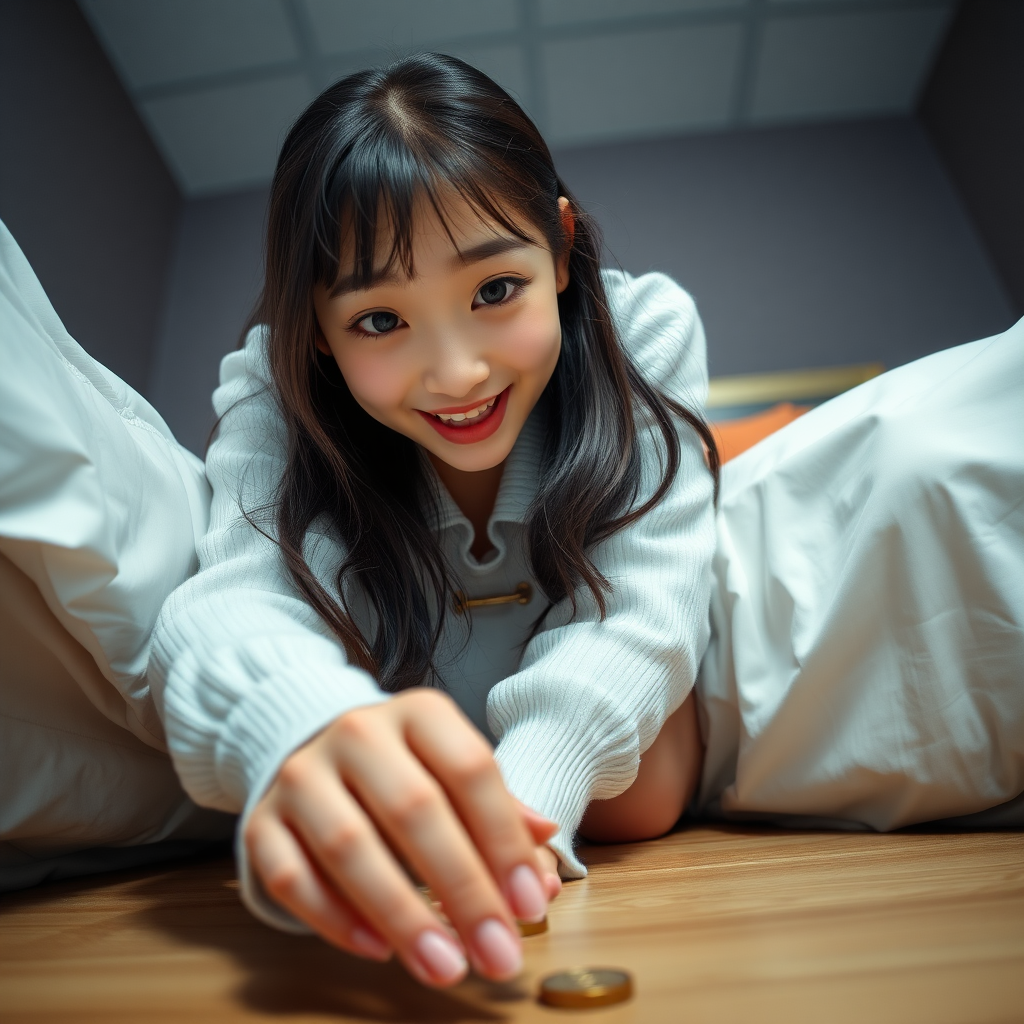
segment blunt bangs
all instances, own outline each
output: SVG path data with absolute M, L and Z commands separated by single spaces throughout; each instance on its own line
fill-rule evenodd
M 447 211 L 454 199 L 462 200 L 479 216 L 527 242 L 536 242 L 522 227 L 527 223 L 539 230 L 554 253 L 566 244 L 558 211 L 559 185 L 546 147 L 534 128 L 533 138 L 522 139 L 520 112 L 518 132 L 498 118 L 483 119 L 465 110 L 466 72 L 480 74 L 463 64 L 454 77 L 446 63 L 454 59 L 429 55 L 434 81 L 424 82 L 419 75 L 403 80 L 400 65 L 355 76 L 362 103 L 339 111 L 324 126 L 321 187 L 314 214 L 313 235 L 316 242 L 315 275 L 318 284 L 331 288 L 342 275 L 350 275 L 356 287 L 367 288 L 399 269 L 412 278 L 416 205 L 427 201 L 454 245 Z M 524 175 L 519 165 L 524 154 L 536 153 L 531 172 L 547 168 L 545 188 L 538 192 L 535 173 Z M 351 238 L 353 267 L 341 267 L 343 232 Z M 493 104 L 494 84 L 486 80 L 487 103 Z M 445 103 L 445 87 L 452 92 L 452 102 Z

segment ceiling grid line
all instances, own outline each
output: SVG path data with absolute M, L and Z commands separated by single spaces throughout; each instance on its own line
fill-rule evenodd
M 359 67 L 378 65 L 417 48 L 452 53 L 475 63 L 521 100 L 552 146 L 558 147 L 775 124 L 904 113 L 912 109 L 956 0 L 371 0 L 113 0 L 78 0 L 186 195 L 202 195 L 248 187 L 269 180 L 284 131 L 310 99 L 331 82 Z
M 521 42 L 525 67 L 527 94 L 523 99 L 530 110 L 533 119 L 542 134 L 546 134 L 548 127 L 548 112 L 546 84 L 544 77 L 540 37 L 540 21 L 537 0 L 518 0 Z
M 744 34 L 738 72 L 732 106 L 732 122 L 738 126 L 746 125 L 749 121 L 756 78 L 766 0 L 747 0 L 744 23 Z
M 598 37 L 648 30 L 655 31 L 669 28 L 707 25 L 742 20 L 747 10 L 746 0 L 737 0 L 730 6 L 646 14 L 633 14 L 579 24 L 540 25 L 539 30 L 545 40 Z M 813 17 L 910 10 L 948 6 L 949 0 L 765 0 L 765 13 L 772 17 L 791 16 Z
M 823 14 L 832 14 L 836 15 L 870 13 L 927 8 L 942 6 L 944 0 L 817 0 L 768 0 L 767 7 L 772 16 L 819 16 Z
M 315 95 L 319 93 L 323 87 L 321 80 L 315 34 L 309 21 L 305 7 L 296 0 L 281 0 L 283 8 L 300 55 L 299 63 L 309 83 L 311 91 Z
M 246 84 L 268 78 L 278 77 L 290 74 L 303 74 L 307 72 L 307 64 L 300 58 L 227 71 L 210 73 L 176 81 L 145 86 L 135 89 L 133 94 L 135 99 L 143 102 L 205 92 L 214 89 Z
M 948 0 L 784 0 L 749 0 L 741 6 L 611 18 L 581 25 L 544 25 L 534 14 L 522 20 L 535 37 L 523 46 L 538 50 L 537 42 L 598 38 L 648 31 L 653 32 L 667 29 L 744 22 L 751 6 L 762 8 L 762 18 L 769 10 L 772 18 L 800 19 L 908 10 L 939 9 L 950 6 Z M 134 88 L 134 95 L 143 100 L 247 82 L 259 77 L 303 70 L 303 60 L 268 63 L 231 71 L 192 76 L 173 81 Z M 487 47 L 520 41 L 520 33 L 499 31 L 435 40 L 429 48 L 442 52 L 463 47 Z M 372 63 L 381 58 L 380 48 L 354 47 L 329 56 Z M 306 24 L 310 42 L 315 46 L 315 35 L 305 16 L 300 0 L 281 0 L 282 5 L 295 16 L 297 24 Z M 536 0 L 517 0 L 519 6 L 536 11 Z M 321 63 L 329 57 L 314 50 L 313 63 Z M 294 29 L 297 44 L 301 47 L 304 34 Z

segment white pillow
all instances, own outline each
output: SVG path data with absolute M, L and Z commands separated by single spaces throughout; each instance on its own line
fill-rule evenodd
M 94 686 L 82 686 L 97 709 L 151 746 L 164 749 L 163 729 L 152 703 L 146 676 L 151 632 L 166 596 L 197 569 L 195 548 L 207 529 L 210 495 L 201 461 L 176 442 L 164 421 L 140 395 L 88 355 L 66 332 L 18 245 L 0 221 L 0 475 L 0 552 L 31 578 L 62 625 L 89 651 L 113 692 Z

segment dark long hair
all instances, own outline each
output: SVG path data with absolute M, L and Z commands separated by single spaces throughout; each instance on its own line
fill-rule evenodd
M 594 545 L 646 513 L 665 495 L 680 462 L 679 419 L 702 438 L 710 470 L 717 480 L 718 456 L 711 433 L 702 418 L 652 388 L 618 345 L 599 271 L 600 241 L 596 226 L 557 176 L 546 143 L 516 102 L 488 77 L 458 59 L 435 54 L 421 54 L 341 79 L 316 98 L 290 130 L 279 158 L 270 200 L 264 288 L 252 322 L 268 325 L 270 368 L 288 433 L 288 461 L 275 506 L 276 540 L 296 586 L 342 641 L 352 661 L 373 673 L 382 687 L 395 690 L 426 681 L 455 584 L 433 527 L 436 507 L 416 443 L 373 419 L 354 401 L 333 359 L 318 352 L 312 292 L 317 283 L 331 288 L 339 276 L 343 225 L 353 235 L 356 283 L 368 286 L 380 271 L 380 232 L 390 234 L 390 253 L 383 269 L 411 272 L 414 203 L 427 199 L 445 224 L 445 198 L 460 197 L 480 214 L 530 242 L 524 224 L 540 233 L 555 256 L 571 244 L 568 287 L 557 298 L 563 337 L 559 360 L 543 397 L 549 414 L 538 491 L 525 522 L 529 557 L 535 578 L 552 605 L 588 587 L 603 615 L 609 583 L 588 556 Z M 303 543 L 312 526 L 327 523 L 344 548 L 332 595 L 307 564 Z M 638 506 L 642 457 L 636 429 L 639 418 L 655 424 L 664 440 L 662 479 L 654 494 Z M 373 636 L 365 636 L 349 612 L 344 595 L 351 584 L 362 586 L 375 626 Z M 565 238 L 557 199 L 568 196 L 575 219 L 574 239 Z

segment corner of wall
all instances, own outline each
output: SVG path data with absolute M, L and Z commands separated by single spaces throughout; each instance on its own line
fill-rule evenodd
M 1019 315 L 1024 315 L 1024 166 L 1024 4 L 1019 0 L 965 0 L 958 10 L 918 107 L 918 115 L 970 214 Z
M 0 13 L 0 214 L 22 247 L 68 330 L 98 359 L 138 390 L 146 390 L 182 196 L 87 22 L 73 0 L 4 0 Z

